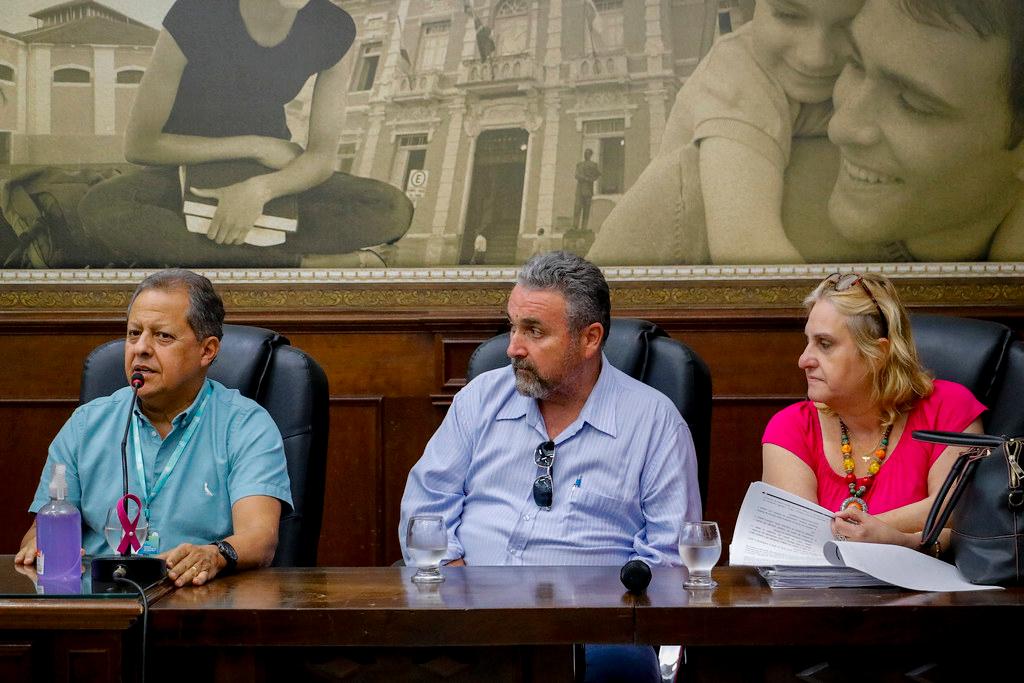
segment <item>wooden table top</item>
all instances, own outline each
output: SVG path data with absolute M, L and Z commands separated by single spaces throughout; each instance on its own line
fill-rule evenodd
M 1015 629 L 1005 626 L 1016 621 L 1024 604 L 1024 588 L 947 593 L 909 591 L 897 588 L 798 589 L 771 590 L 752 567 L 716 567 L 712 575 L 719 585 L 713 590 L 686 589 L 681 585 L 687 573 L 681 568 L 656 569 L 646 594 L 636 600 L 637 641 L 647 643 L 683 642 L 692 645 L 810 645 L 835 643 L 840 639 L 852 644 L 897 644 L 954 640 L 960 645 L 970 642 L 987 643 L 1016 640 Z
M 712 591 L 684 589 L 685 569 L 656 567 L 648 592 L 638 597 L 625 592 L 618 579 L 619 567 L 446 567 L 442 584 L 418 585 L 411 582 L 413 568 L 355 567 L 351 568 L 273 568 L 222 577 L 205 586 L 176 589 L 166 584 L 151 590 L 150 634 L 156 643 L 219 645 L 327 645 L 348 646 L 523 645 L 595 642 L 686 643 L 691 646 L 792 645 L 826 645 L 841 639 L 852 644 L 941 642 L 955 639 L 957 645 L 1015 643 L 1013 624 L 1024 606 L 1024 588 L 956 593 L 923 593 L 891 588 L 771 590 L 752 568 L 717 567 L 712 574 L 720 585 Z M 127 628 L 142 612 L 135 598 L 39 598 L 27 597 L 0 597 L 0 629 L 67 628 Z M 14 568 L 12 556 L 0 556 L 0 587 L 28 579 Z
M 420 586 L 410 581 L 414 568 L 374 567 L 368 568 L 274 568 L 220 578 L 205 586 L 178 590 L 161 598 L 151 610 L 151 633 L 159 640 L 210 644 L 325 645 L 417 645 L 538 644 L 584 642 L 632 642 L 634 601 L 618 580 L 619 567 L 445 567 L 445 582 Z

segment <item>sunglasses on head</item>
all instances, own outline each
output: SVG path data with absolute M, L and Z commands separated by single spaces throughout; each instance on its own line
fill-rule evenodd
M 881 337 L 888 338 L 889 334 L 889 325 L 886 316 L 872 292 L 867 282 L 861 274 L 857 273 L 848 273 L 844 274 L 836 272 L 827 277 L 825 281 L 826 285 L 838 292 L 846 291 L 853 287 L 860 285 L 863 290 L 868 296 L 876 308 L 881 325 Z
M 552 473 L 555 454 L 555 445 L 553 441 L 547 441 L 538 445 L 534 454 L 535 465 L 546 469 L 546 473 L 537 477 L 533 484 L 532 491 L 535 503 L 541 508 L 550 509 L 553 501 L 553 486 Z

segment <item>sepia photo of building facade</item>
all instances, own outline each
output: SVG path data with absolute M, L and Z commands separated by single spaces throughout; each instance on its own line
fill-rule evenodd
M 485 264 L 516 264 L 539 250 L 565 246 L 583 254 L 615 202 L 647 165 L 660 144 L 665 121 L 677 90 L 716 36 L 744 18 L 738 1 L 695 0 L 335 0 L 355 19 L 358 38 L 344 59 L 350 75 L 336 169 L 388 182 L 404 190 L 417 206 L 409 232 L 386 253 L 389 264 L 416 266 L 470 263 L 478 235 L 486 237 Z M 30 15 L 39 25 L 27 31 L 0 34 L 0 162 L 15 168 L 26 165 L 84 166 L 125 163 L 122 148 L 124 129 L 137 85 L 147 65 L 158 30 L 99 3 L 86 0 L 58 4 Z M 580 225 L 575 170 L 586 154 L 599 168 L 585 225 Z M 294 140 L 304 142 L 312 80 L 287 110 Z

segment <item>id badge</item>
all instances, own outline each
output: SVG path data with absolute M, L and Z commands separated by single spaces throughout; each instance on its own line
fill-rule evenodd
M 154 530 L 150 530 L 144 543 L 138 552 L 141 555 L 157 555 L 160 551 L 160 537 L 158 531 Z

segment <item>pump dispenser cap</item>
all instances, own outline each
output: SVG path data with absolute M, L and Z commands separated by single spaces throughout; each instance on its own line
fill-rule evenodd
M 54 467 L 54 472 L 49 487 L 49 493 L 51 498 L 58 500 L 65 500 L 68 488 L 66 480 L 66 465 L 57 463 Z

